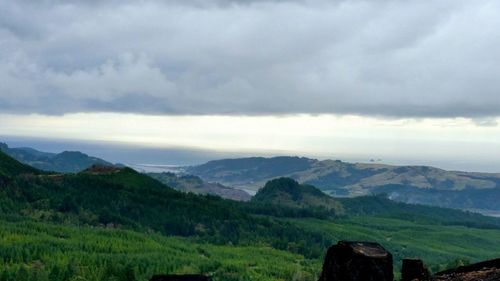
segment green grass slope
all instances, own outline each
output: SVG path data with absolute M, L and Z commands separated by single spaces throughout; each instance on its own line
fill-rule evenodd
M 498 242 L 500 238 L 500 231 L 496 229 L 480 229 L 461 226 L 451 226 L 421 223 L 403 219 L 385 218 L 370 216 L 361 216 L 359 217 L 329 221 L 314 219 L 289 219 L 292 223 L 304 228 L 321 234 L 326 239 L 334 241 L 343 240 L 375 241 L 381 244 L 394 255 L 395 269 L 399 270 L 402 258 L 421 258 L 429 265 L 433 272 L 437 272 L 447 268 L 454 267 L 456 262 L 476 262 L 500 257 L 500 246 Z
M 161 173 L 147 173 L 147 175 L 177 190 L 185 192 L 191 192 L 197 194 L 209 194 L 219 196 L 226 199 L 230 199 L 240 201 L 247 201 L 251 199 L 251 195 L 242 190 L 227 187 L 218 183 L 211 183 L 203 181 L 200 177 L 191 175 L 177 175 L 173 173 L 167 172 L 163 172 Z

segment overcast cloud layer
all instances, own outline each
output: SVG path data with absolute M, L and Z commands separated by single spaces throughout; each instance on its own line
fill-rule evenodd
M 478 117 L 500 116 L 500 1 L 416 1 L 232 1 L 228 0 L 180 1 L 20 1 L 0 0 L 0 112 L 56 114 L 99 111 L 130 112 L 153 114 L 252 114 L 324 113 L 374 115 L 404 117 Z

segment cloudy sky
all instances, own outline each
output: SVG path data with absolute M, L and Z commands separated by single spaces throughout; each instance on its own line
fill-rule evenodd
M 500 1 L 403 1 L 389 0 L 363 1 L 253 0 L 89 1 L 16 1 L 0 0 L 0 135 L 121 142 L 162 147 L 190 147 L 215 150 L 301 154 L 322 157 L 333 155 L 348 158 L 378 157 L 410 162 L 441 161 L 443 167 L 500 171 L 500 93 Z

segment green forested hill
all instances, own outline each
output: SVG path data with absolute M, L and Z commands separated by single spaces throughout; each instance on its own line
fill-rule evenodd
M 6 177 L 4 178 L 17 176 L 24 173 L 38 174 L 40 173 L 37 169 L 33 168 L 32 167 L 21 163 L 15 160 L 4 153 L 3 154 L 0 150 L 0 176 Z
M 68 281 L 72 280 L 107 281 L 147 281 L 153 274 L 164 273 L 202 273 L 211 275 L 216 280 L 225 280 L 229 281 L 246 280 L 270 281 L 277 280 L 292 280 L 315 281 L 321 265 L 320 260 L 309 260 L 300 255 L 273 249 L 264 245 L 241 246 L 227 245 L 216 245 L 180 237 L 168 237 L 154 233 L 143 233 L 117 229 L 68 226 L 29 221 L 15 222 L 0 220 L 0 281 Z
M 236 202 L 212 196 L 201 196 L 179 192 L 164 185 L 158 181 L 128 168 L 106 168 L 100 169 L 96 167 L 77 174 L 36 174 L 26 173 L 12 177 L 0 188 L 0 214 L 19 215 L 51 222 L 132 228 L 141 231 L 153 231 L 169 235 L 196 237 L 204 241 L 215 243 L 228 243 L 239 244 L 264 243 L 279 249 L 289 250 L 309 256 L 319 256 L 327 243 L 318 236 L 270 216 L 260 216 L 249 213 L 252 208 L 246 208 Z M 309 245 L 297 246 L 294 241 L 298 239 L 307 241 Z M 10 162 L 1 162 L 0 168 Z
M 283 205 L 283 206 L 303 208 L 320 208 L 338 215 L 343 214 L 342 206 L 337 200 L 325 194 L 321 191 L 314 187 L 309 185 L 302 185 L 290 178 L 279 178 L 267 182 L 263 188 L 258 191 L 256 195 L 252 198 L 252 202 L 258 203 Z
M 373 196 L 363 196 L 352 198 L 333 198 L 325 194 L 313 186 L 301 184 L 290 178 L 279 178 L 268 182 L 257 193 L 252 199 L 252 203 L 262 205 L 275 205 L 305 209 L 312 211 L 316 211 L 314 215 L 310 215 L 310 217 L 317 217 L 322 215 L 328 218 L 328 214 L 337 218 L 343 217 L 364 216 L 374 216 L 407 220 L 428 224 L 460 225 L 467 226 L 473 226 L 479 228 L 500 228 L 500 219 L 484 216 L 476 213 L 457 210 L 413 204 L 407 204 L 390 200 L 383 195 Z
M 25 147 L 13 148 L 4 143 L 0 143 L 0 150 L 8 155 L 21 162 L 42 170 L 48 171 L 63 172 L 67 173 L 71 172 L 75 173 L 83 170 L 93 165 L 107 165 L 111 166 L 112 164 L 99 158 L 90 156 L 84 153 L 77 151 L 66 151 L 59 153 L 52 153 L 39 151 L 32 148 Z
M 0 186 L 0 280 L 36 280 L 25 276 L 39 275 L 50 280 L 76 280 L 77 275 L 89 280 L 136 280 L 145 280 L 150 273 L 190 273 L 205 272 L 214 275 L 215 280 L 289 280 L 291 275 L 296 280 L 315 280 L 314 271 L 318 270 L 327 247 L 339 240 L 364 239 L 378 242 L 394 251 L 396 264 L 401 258 L 417 256 L 425 259 L 436 269 L 444 268 L 456 259 L 476 261 L 497 256 L 500 251 L 496 242 L 500 239 L 499 220 L 459 211 L 403 204 L 377 197 L 336 200 L 346 212 L 334 215 L 327 209 L 304 206 L 285 205 L 257 202 L 237 202 L 216 197 L 187 194 L 174 190 L 151 178 L 127 168 L 94 167 L 77 174 L 59 174 L 43 173 L 23 165 L 0 153 L 2 177 Z M 302 190 L 299 185 L 300 194 L 317 194 L 316 190 L 309 186 Z M 294 191 L 296 185 L 280 187 Z M 175 254 L 177 250 L 186 251 L 185 255 Z M 58 277 L 54 279 L 48 277 L 51 273 Z M 307 200 L 308 205 L 319 201 Z

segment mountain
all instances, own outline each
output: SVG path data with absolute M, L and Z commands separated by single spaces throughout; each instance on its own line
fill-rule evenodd
M 379 241 L 394 253 L 395 262 L 399 263 L 403 257 L 420 256 L 437 268 L 458 257 L 464 257 L 475 261 L 489 258 L 498 254 L 499 249 L 496 242 L 500 239 L 500 220 L 463 211 L 399 203 L 380 197 L 371 196 L 354 198 L 331 199 L 313 187 L 299 184 L 289 179 L 280 179 L 267 184 L 255 201 L 238 202 L 213 196 L 179 192 L 146 175 L 127 168 L 94 165 L 81 172 L 67 174 L 44 172 L 27 166 L 0 152 L 0 225 L 0 235 L 3 240 L 0 262 L 0 277 L 4 280 L 68 280 L 73 279 L 102 280 L 103 274 L 113 273 L 118 268 L 125 270 L 128 265 L 137 270 L 142 279 L 147 280 L 145 275 L 157 270 L 166 270 L 173 273 L 216 272 L 227 277 L 220 280 L 235 280 L 243 274 L 259 276 L 248 280 L 294 280 L 295 271 L 285 275 L 281 271 L 267 278 L 260 278 L 263 270 L 262 266 L 275 265 L 267 254 L 266 263 L 255 263 L 256 254 L 262 248 L 268 253 L 278 250 L 281 257 L 286 252 L 295 254 L 290 260 L 291 266 L 316 265 L 328 246 L 339 240 L 349 239 Z M 214 252 L 216 247 L 224 247 L 225 255 L 237 256 L 243 263 L 222 265 L 215 258 L 223 256 Z M 166 236 L 172 236 L 169 253 L 170 258 L 165 258 L 165 251 L 157 248 Z M 335 208 L 341 204 L 344 213 L 333 216 L 330 207 Z M 25 278 L 21 276 L 44 273 L 44 278 Z M 310 276 L 301 280 L 318 280 L 314 276 Z M 58 278 L 46 277 L 54 273 Z
M 437 168 L 425 166 L 396 166 L 368 163 L 349 163 L 336 160 L 319 160 L 295 157 L 282 157 L 266 158 L 259 157 L 255 158 L 226 159 L 211 161 L 201 165 L 186 168 L 187 172 L 201 177 L 202 179 L 240 188 L 256 190 L 273 178 L 282 177 L 292 178 L 301 183 L 313 185 L 325 192 L 334 196 L 348 197 L 387 193 L 390 198 L 404 202 L 432 205 L 451 208 L 500 210 L 500 205 L 494 203 L 500 201 L 500 174 L 448 171 Z
M 322 208 L 333 212 L 337 214 L 342 214 L 342 206 L 338 201 L 311 185 L 302 185 L 290 178 L 279 178 L 267 182 L 263 188 L 258 191 L 256 195 L 252 198 L 252 202 L 268 204 L 276 204 L 290 207 L 309 208 Z
M 210 241 L 220 240 L 238 243 L 258 237 L 259 241 L 279 241 L 280 247 L 286 247 L 288 240 L 292 241 L 298 237 L 310 242 L 306 251 L 320 253 L 321 248 L 315 235 L 275 219 L 282 217 L 304 217 L 331 218 L 331 209 L 337 211 L 344 207 L 346 216 L 371 215 L 382 215 L 386 217 L 411 217 L 429 223 L 469 225 L 473 223 L 487 227 L 491 226 L 500 227 L 500 220 L 460 211 L 421 206 L 416 208 L 411 205 L 384 200 L 380 211 L 369 212 L 380 205 L 378 197 L 365 197 L 360 210 L 357 199 L 334 200 L 322 194 L 314 187 L 301 185 L 287 178 L 269 182 L 255 201 L 247 202 L 238 202 L 208 195 L 204 196 L 177 191 L 146 175 L 129 168 L 121 168 L 95 165 L 79 173 L 71 174 L 60 174 L 43 172 L 25 165 L 0 152 L 0 170 L 4 176 L 0 188 L 0 214 L 16 214 L 38 219 L 95 225 L 105 225 L 110 224 L 137 229 L 148 229 L 171 235 L 204 237 Z M 279 204 L 268 204 L 269 199 Z M 282 233 L 286 228 L 286 236 Z
M 75 173 L 83 170 L 93 165 L 114 165 L 99 158 L 89 156 L 81 152 L 75 151 L 66 151 L 57 154 L 53 153 L 43 152 L 30 148 L 25 147 L 15 148 L 10 148 L 6 143 L 0 143 L 0 150 L 8 155 L 21 162 L 41 170 L 68 173 Z
M 71 174 L 44 173 L 20 163 L 0 151 L 0 171 L 9 171 L 0 184 L 0 217 L 4 215 L 21 217 L 58 223 L 62 222 L 77 225 L 106 226 L 156 232 L 164 234 L 194 237 L 206 242 L 239 244 L 262 243 L 281 249 L 287 249 L 298 239 L 309 242 L 307 246 L 295 247 L 293 251 L 308 255 L 319 255 L 325 243 L 314 234 L 283 221 L 268 217 L 253 214 L 241 203 L 212 196 L 203 196 L 177 191 L 146 175 L 129 168 L 121 168 L 95 165 L 79 173 Z
M 209 194 L 219 196 L 223 198 L 239 201 L 248 201 L 251 199 L 251 195 L 244 191 L 232 188 L 216 183 L 210 183 L 203 181 L 200 177 L 191 175 L 181 175 L 179 176 L 174 173 L 168 172 L 164 172 L 160 173 L 148 173 L 146 174 L 173 188 L 180 191 L 187 192 L 191 192 L 197 194 Z
M 255 157 L 249 158 L 227 159 L 210 161 L 204 164 L 185 168 L 186 172 L 192 174 L 199 176 L 208 181 L 219 182 L 225 185 L 253 189 L 255 190 L 263 186 L 267 181 L 275 178 L 293 174 L 302 171 L 310 169 L 315 162 L 313 159 L 294 157 L 275 157 L 271 158 Z

